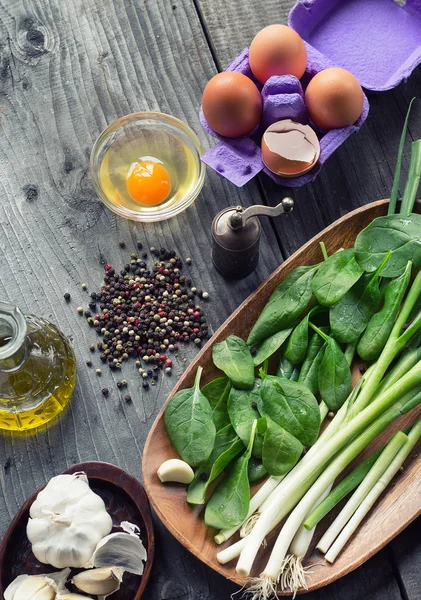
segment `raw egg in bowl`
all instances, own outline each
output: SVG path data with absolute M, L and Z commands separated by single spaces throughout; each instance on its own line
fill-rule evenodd
M 206 168 L 200 160 L 202 149 L 200 142 L 195 133 L 184 123 L 178 119 L 166 114 L 151 112 L 142 112 L 125 116 L 117 120 L 102 132 L 95 143 L 91 153 L 91 175 L 96 192 L 103 203 L 116 214 L 135 221 L 150 222 L 164 220 L 179 214 L 194 202 L 202 189 Z

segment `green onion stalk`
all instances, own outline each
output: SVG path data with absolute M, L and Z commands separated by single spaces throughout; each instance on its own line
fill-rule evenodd
M 421 363 L 417 363 L 410 371 L 346 424 L 329 439 L 325 443 L 322 448 L 307 461 L 304 469 L 294 469 L 275 490 L 271 497 L 272 499 L 265 513 L 261 514 L 250 534 L 244 539 L 248 541 L 242 550 L 236 570 L 242 575 L 249 576 L 256 555 L 265 536 L 278 523 L 292 510 L 317 479 L 329 461 L 349 442 L 364 431 L 364 429 L 374 421 L 380 424 L 379 432 L 396 418 L 395 413 L 401 411 L 402 405 L 398 399 L 408 392 L 421 385 Z M 325 488 L 313 500 L 307 512 L 323 493 Z M 300 525 L 304 520 L 307 513 L 303 515 Z M 387 419 L 391 414 L 392 420 Z M 395 411 L 390 408 L 396 406 Z
M 323 461 L 315 462 L 313 473 L 309 473 L 306 479 L 296 486 L 295 490 L 290 490 L 292 499 L 282 498 L 279 505 L 272 505 L 256 524 L 249 536 L 248 542 L 243 548 L 237 566 L 237 571 L 242 575 L 249 575 L 255 557 L 261 543 L 260 536 L 263 530 L 264 536 L 280 522 L 283 517 L 295 506 L 285 523 L 278 537 L 266 567 L 258 579 L 254 581 L 250 589 L 257 599 L 259 592 L 262 598 L 270 596 L 281 572 L 288 548 L 297 530 L 320 497 L 349 463 L 361 453 L 368 444 L 372 441 L 390 424 L 403 414 L 407 413 L 421 403 L 421 364 L 418 364 L 406 377 L 407 381 L 403 385 L 400 381 L 380 398 L 372 403 L 340 432 L 335 435 L 326 445 L 326 454 Z M 330 458 L 331 462 L 322 470 Z M 285 502 L 286 510 L 281 504 Z M 259 539 L 257 549 L 255 545 Z M 314 478 L 314 473 L 319 474 Z M 333 457 L 338 452 L 337 456 Z

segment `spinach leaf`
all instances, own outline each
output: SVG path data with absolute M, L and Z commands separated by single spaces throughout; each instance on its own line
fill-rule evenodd
M 305 446 L 311 446 L 317 439 L 320 427 L 320 413 L 319 406 L 315 397 L 305 386 L 293 381 L 273 376 L 266 376 L 263 381 L 260 392 L 263 409 L 263 416 L 268 416 L 279 425 L 285 429 L 295 437 Z
M 307 350 L 308 342 L 308 332 L 309 312 L 294 329 L 292 334 L 289 339 L 284 354 L 285 358 L 294 364 L 300 364 L 304 359 Z
M 357 349 L 359 356 L 364 360 L 376 360 L 380 355 L 388 339 L 410 280 L 412 262 L 408 262 L 407 267 L 400 277 L 392 280 L 385 285 L 384 292 L 384 301 L 382 309 L 377 313 L 373 315 L 369 322 L 365 331 L 358 344 Z
M 377 269 L 389 251 L 391 251 L 390 258 L 382 270 L 381 275 L 390 278 L 397 277 L 403 273 L 410 259 L 416 269 L 421 266 L 421 215 L 413 213 L 409 215 L 389 215 L 376 218 L 357 236 L 355 243 L 356 260 L 365 271 L 372 272 Z
M 323 309 L 319 306 L 315 306 L 312 310 L 310 310 L 295 328 L 289 339 L 284 355 L 291 363 L 296 364 L 302 363 L 306 355 L 309 337 L 308 332 L 309 321 L 312 316 Z
M 183 460 L 191 466 L 196 466 L 207 460 L 212 451 L 216 435 L 216 429 L 212 417 L 212 411 L 208 401 L 199 388 L 200 379 L 203 367 L 199 367 L 195 378 L 194 387 L 181 390 L 172 397 L 164 413 L 164 420 L 169 437 Z
M 255 366 L 258 366 L 263 363 L 273 354 L 279 349 L 291 333 L 292 328 L 282 330 L 274 334 L 262 342 L 257 346 L 255 354 L 253 356 L 253 361 Z
M 226 374 L 233 384 L 240 389 L 252 389 L 254 382 L 254 364 L 248 345 L 240 338 L 231 334 L 227 339 L 220 343 L 214 344 L 212 351 L 213 363 Z
M 260 480 L 263 476 L 267 474 L 267 470 L 263 465 L 261 460 L 255 458 L 255 457 L 251 456 L 248 465 L 248 478 L 250 483 Z
M 377 310 L 381 300 L 381 292 L 379 286 L 379 277 L 385 263 L 388 261 L 390 254 L 387 254 L 377 270 L 374 274 L 366 274 L 360 278 L 354 286 L 345 295 L 330 311 L 330 324 L 332 333 L 336 340 L 340 342 L 351 343 L 356 342 L 366 327 L 371 318 Z
M 231 425 L 227 425 L 216 433 L 215 443 L 211 454 L 208 460 L 196 469 L 194 478 L 188 487 L 187 500 L 190 504 L 204 504 L 206 501 L 206 493 L 209 486 L 222 472 L 231 461 L 236 456 L 244 449 L 244 445 L 238 437 Z
M 202 394 L 207 398 L 212 409 L 212 416 L 217 432 L 226 425 L 230 423 L 230 421 L 227 409 L 227 403 L 231 387 L 231 381 L 226 377 L 225 377 L 215 379 L 202 388 Z
M 315 395 L 318 391 L 318 374 L 321 362 L 324 352 L 324 340 L 316 333 L 314 333 L 310 340 L 306 356 L 302 365 L 298 379 L 298 382 L 305 386 Z M 329 329 L 326 327 L 320 327 L 321 330 L 326 333 Z
M 227 406 L 231 423 L 239 437 L 245 446 L 247 446 L 250 438 L 253 422 L 261 416 L 258 410 L 260 395 L 260 388 L 262 383 L 260 379 L 256 379 L 252 390 L 239 390 L 233 387 L 230 392 Z M 261 459 L 263 438 L 257 432 L 255 439 L 253 450 L 253 455 Z
M 330 307 L 337 303 L 359 279 L 363 275 L 363 270 L 355 259 L 354 253 L 354 249 L 340 250 L 328 258 L 319 268 L 312 282 L 312 290 L 318 301 L 322 305 Z
M 299 440 L 290 433 L 266 416 L 259 421 L 259 431 L 262 431 L 261 421 L 264 421 L 265 432 L 264 437 L 262 459 L 263 465 L 271 476 L 280 476 L 285 474 L 297 463 L 301 456 L 303 450 L 303 446 Z
M 312 281 L 314 274 L 318 267 L 319 266 L 304 266 L 294 269 L 286 278 L 275 290 L 258 318 L 249 335 L 247 342 L 249 346 L 255 346 L 261 341 L 281 330 L 286 329 L 292 326 L 307 306 L 312 296 Z
M 241 523 L 246 517 L 249 509 L 250 501 L 250 487 L 248 479 L 248 463 L 250 458 L 254 440 L 257 421 L 255 421 L 252 427 L 249 444 L 246 451 L 240 458 L 236 460 L 232 469 L 227 476 L 222 479 L 217 486 L 206 507 L 205 514 L 205 522 L 207 526 L 222 529 L 234 527 Z
M 279 365 L 277 375 L 279 377 L 284 377 L 293 381 L 297 381 L 299 377 L 300 371 L 297 366 L 293 364 L 284 356 L 282 356 Z
M 337 411 L 342 405 L 348 397 L 352 389 L 352 381 L 350 368 L 345 356 L 336 340 L 329 336 L 313 325 L 312 326 L 315 330 L 322 338 L 326 344 L 325 350 L 320 365 L 318 377 L 318 385 L 321 397 L 331 411 Z

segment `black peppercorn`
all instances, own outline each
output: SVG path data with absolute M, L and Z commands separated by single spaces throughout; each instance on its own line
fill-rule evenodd
M 71 297 L 70 293 L 66 292 L 64 295 L 64 299 L 68 302 L 70 301 Z

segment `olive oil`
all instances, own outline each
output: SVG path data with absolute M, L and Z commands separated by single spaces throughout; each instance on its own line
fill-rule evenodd
M 62 412 L 72 396 L 76 380 L 76 364 L 73 351 L 68 341 L 56 327 L 43 319 L 31 316 L 24 317 L 17 308 L 8 312 L 4 307 L 11 306 L 0 302 L 0 429 L 18 432 L 24 432 L 45 424 Z M 8 327 L 12 332 L 3 332 Z M 13 318 L 5 319 L 12 314 Z
M 193 191 L 198 181 L 200 166 L 191 148 L 178 137 L 170 135 L 165 132 L 157 131 L 152 127 L 132 136 L 128 134 L 113 142 L 108 148 L 103 156 L 99 171 L 100 186 L 110 202 L 135 212 L 154 213 L 158 210 L 174 207 Z M 154 203 L 137 201 L 130 195 L 127 183 L 131 173 L 137 165 L 149 165 L 155 163 L 168 174 L 169 182 L 169 192 L 158 206 Z M 148 184 L 153 194 L 153 178 Z

